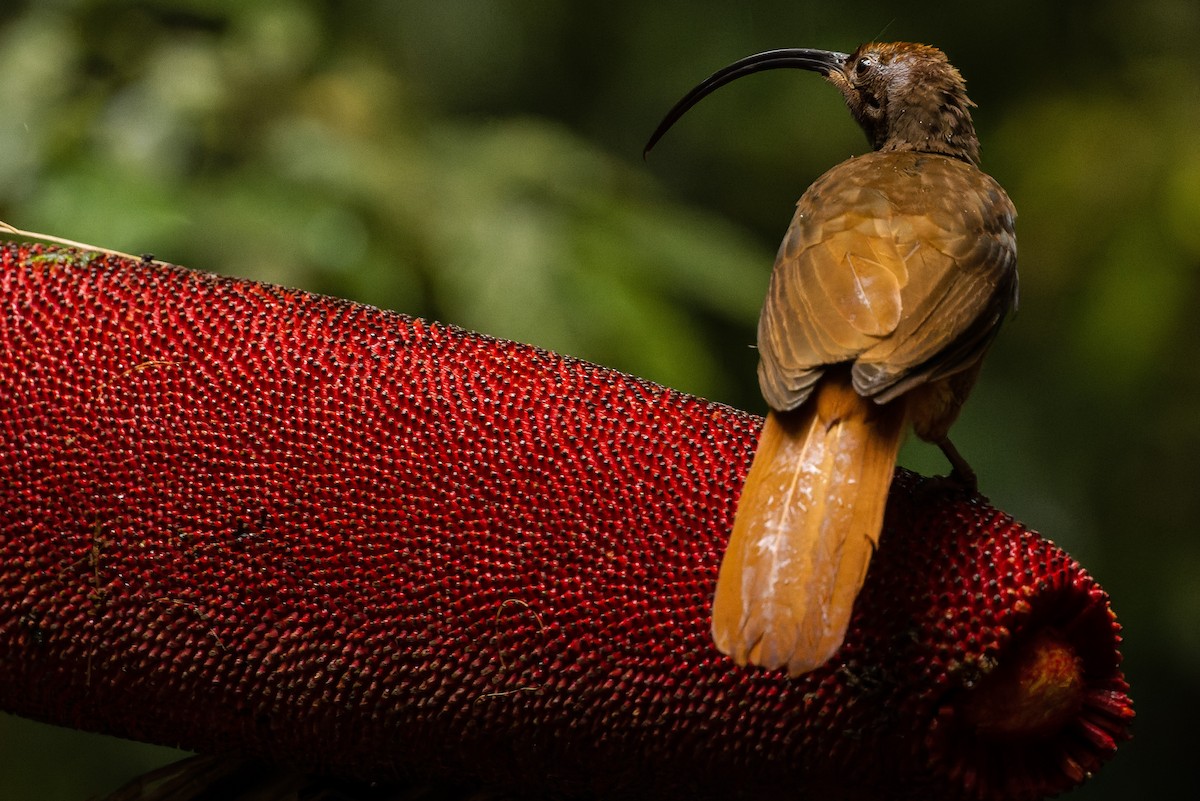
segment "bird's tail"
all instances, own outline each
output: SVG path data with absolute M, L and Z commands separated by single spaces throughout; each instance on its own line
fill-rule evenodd
M 713 609 L 713 634 L 717 647 L 736 661 L 774 669 L 786 666 L 792 676 L 803 674 L 825 663 L 841 645 L 881 530 L 886 501 L 905 424 L 904 400 L 882 405 L 856 394 L 846 373 L 832 371 L 820 380 L 811 397 L 795 411 L 768 414 L 738 505 L 730 541 L 720 569 Z

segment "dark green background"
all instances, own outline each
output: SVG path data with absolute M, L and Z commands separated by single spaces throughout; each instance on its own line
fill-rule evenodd
M 955 436 L 994 502 L 1065 546 L 1105 585 L 1126 628 L 1126 667 L 1138 706 L 1137 738 L 1074 799 L 1169 798 L 1191 795 L 1200 708 L 1200 548 L 1197 493 L 1200 194 L 1200 6 L 1192 0 L 906 4 L 875 2 L 621 0 L 592 4 L 541 1 L 425 0 L 358 2 L 13 2 L 0 12 L 0 220 L 194 267 L 327 292 L 559 350 L 759 412 L 752 329 L 775 250 L 799 194 L 822 171 L 866 146 L 835 92 L 810 73 L 776 72 L 737 83 L 698 106 L 643 164 L 640 147 L 664 111 L 691 85 L 736 57 L 782 45 L 843 49 L 873 38 L 922 40 L 943 47 L 969 80 L 986 168 L 1007 187 L 1019 210 L 1022 308 L 999 339 Z M 83 801 L 173 753 L 0 717 L 0 798 Z M 927 473 L 945 470 L 933 448 L 910 443 L 903 462 Z

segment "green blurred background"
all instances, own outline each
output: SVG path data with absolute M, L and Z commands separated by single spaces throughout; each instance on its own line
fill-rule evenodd
M 1191 797 L 1200 705 L 1200 558 L 1198 477 L 1200 294 L 1200 5 L 1193 0 L 974 3 L 622 0 L 591 4 L 528 0 L 121 2 L 5 2 L 0 17 L 0 220 L 203 269 L 326 292 L 559 350 L 750 410 L 761 411 L 750 345 L 772 258 L 800 192 L 822 171 L 866 146 L 835 92 L 813 75 L 778 71 L 725 88 L 688 115 L 643 164 L 640 147 L 663 113 L 688 87 L 735 58 L 776 46 L 847 49 L 872 38 L 924 40 L 942 47 L 968 78 L 987 169 L 1007 188 L 1019 209 L 1022 307 L 1000 338 L 955 435 L 994 502 L 1065 546 L 1106 586 L 1126 630 L 1126 667 L 1137 705 L 1136 739 L 1074 799 Z M 0 717 L 0 798 L 81 801 L 175 755 L 172 751 Z M 903 462 L 924 472 L 945 471 L 934 449 L 910 443 Z

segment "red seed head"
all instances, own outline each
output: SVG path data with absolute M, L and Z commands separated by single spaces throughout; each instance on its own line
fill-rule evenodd
M 8 246 L 0 264 L 0 708 L 49 721 L 211 752 L 244 752 L 312 770 L 384 782 L 415 775 L 477 781 L 528 794 L 682 798 L 800 797 L 828 790 L 842 798 L 1031 799 L 1068 789 L 1099 767 L 1125 736 L 1132 713 L 1119 667 L 1118 628 L 1102 589 L 1062 551 L 978 499 L 935 493 L 912 474 L 897 474 L 883 537 L 844 646 L 828 665 L 798 680 L 732 665 L 710 645 L 708 615 L 718 562 L 760 423 L 759 419 L 576 360 L 350 303 L 249 282 L 54 249 Z

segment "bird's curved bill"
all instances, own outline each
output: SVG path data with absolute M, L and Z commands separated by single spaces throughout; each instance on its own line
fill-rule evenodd
M 846 53 L 800 48 L 784 48 L 759 53 L 743 58 L 716 72 L 690 91 L 670 109 L 651 136 L 644 149 L 644 156 L 648 153 L 674 123 L 703 98 L 718 88 L 739 78 L 753 73 L 772 69 L 791 68 L 815 71 L 827 77 L 833 70 L 842 70 L 849 57 Z

